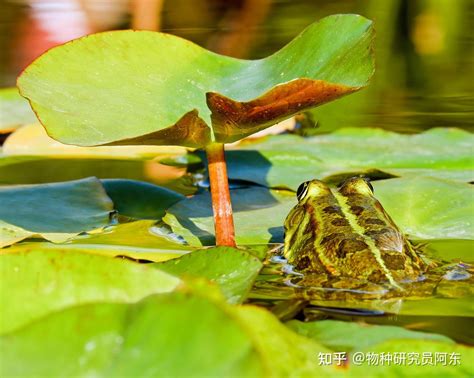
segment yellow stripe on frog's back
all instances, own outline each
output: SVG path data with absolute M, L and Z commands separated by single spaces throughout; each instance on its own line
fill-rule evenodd
M 382 269 L 384 274 L 392 285 L 398 288 L 401 288 L 396 282 L 388 268 L 386 266 L 382 258 L 382 254 L 380 250 L 376 245 L 374 240 L 365 234 L 365 229 L 359 224 L 358 219 L 356 215 L 352 213 L 350 207 L 347 202 L 347 198 L 338 192 L 333 192 L 335 197 L 354 233 L 358 234 L 362 238 L 369 248 L 371 252 Z

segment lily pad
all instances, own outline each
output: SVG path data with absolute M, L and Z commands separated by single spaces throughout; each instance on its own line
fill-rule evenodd
M 196 251 L 182 257 L 154 265 L 160 270 L 182 278 L 191 277 L 203 277 L 218 284 L 229 303 L 241 303 L 246 297 L 252 286 L 254 281 L 262 267 L 262 263 L 257 258 L 243 250 L 227 247 L 218 247 L 214 248 L 206 249 Z
M 467 184 L 427 177 L 414 178 L 412 177 L 377 181 L 373 182 L 376 196 L 401 230 L 414 239 L 474 239 L 474 229 L 472 221 L 474 210 L 472 201 L 473 187 Z M 236 240 L 238 244 L 254 244 L 283 241 L 283 223 L 290 210 L 296 203 L 296 196 L 291 192 L 270 190 L 260 187 L 232 190 L 232 201 L 236 231 Z M 171 226 L 174 232 L 182 236 L 192 245 L 209 245 L 214 243 L 213 235 L 214 231 L 209 193 L 203 193 L 177 203 L 169 208 L 163 220 Z
M 66 376 L 134 376 L 138 372 L 143 376 L 240 376 L 244 377 L 269 376 L 308 376 L 338 374 L 334 367 L 318 366 L 314 354 L 319 351 L 326 352 L 325 348 L 288 330 L 266 311 L 250 307 L 233 308 L 206 298 L 186 293 L 178 292 L 151 296 L 135 304 L 111 304 L 103 303 L 80 306 L 52 314 L 17 331 L 0 338 L 3 361 L 0 368 L 3 377 L 12 375 L 61 377 Z M 55 363 L 50 363 L 50 355 L 55 355 Z M 281 358 L 275 359 L 276 353 L 282 353 Z
M 374 66 L 371 50 L 373 30 L 371 21 L 356 15 L 334 15 L 311 25 L 284 48 L 267 58 L 253 61 L 240 60 L 215 54 L 179 37 L 148 31 L 118 31 L 95 34 L 68 43 L 50 50 L 26 68 L 18 80 L 20 91 L 30 102 L 49 135 L 62 142 L 84 146 L 110 144 L 164 144 L 201 147 L 213 141 L 226 143 L 235 141 L 274 124 L 294 114 L 353 92 L 365 86 L 372 75 Z
M 305 138 L 294 135 L 281 135 L 268 137 L 259 142 L 248 142 L 235 148 L 239 149 L 227 151 L 226 157 L 230 178 L 244 180 L 270 187 L 296 189 L 302 182 L 316 178 L 334 182 L 336 176 L 345 177 L 361 173 L 372 174 L 373 169 L 384 172 L 388 175 L 445 177 L 464 182 L 474 181 L 474 159 L 472 149 L 474 142 L 474 135 L 464 130 L 452 128 L 441 128 L 431 129 L 423 133 L 412 135 L 405 135 L 379 129 L 361 128 L 347 128 L 338 130 L 330 134 Z
M 287 326 L 299 334 L 310 338 L 320 343 L 333 350 L 348 352 L 367 348 L 387 341 L 404 339 L 403 340 L 415 339 L 418 340 L 429 340 L 447 343 L 454 343 L 451 339 L 442 335 L 408 330 L 404 328 L 395 326 L 379 326 L 332 320 L 308 322 L 304 322 L 293 320 L 286 323 Z
M 474 224 L 473 220 L 474 208 L 473 196 L 474 192 L 472 185 L 427 177 L 384 180 L 374 182 L 375 194 L 386 210 L 394 220 L 409 237 L 419 239 L 474 239 Z
M 152 219 L 159 220 L 165 215 L 165 210 L 186 197 L 176 192 L 148 183 L 134 180 L 112 179 L 102 180 L 102 183 L 108 195 L 112 200 L 114 204 L 114 208 L 122 215 L 138 219 Z
M 61 183 L 39 185 L 9 186 L 0 187 L 0 226 L 0 247 L 6 246 L 29 236 L 38 235 L 52 241 L 63 241 L 82 232 L 102 227 L 108 224 L 110 214 L 113 209 L 112 202 L 105 192 L 99 180 L 91 178 L 81 180 Z
M 109 226 L 99 233 L 86 234 L 77 236 L 71 240 L 64 244 L 57 244 L 42 242 L 25 242 L 12 246 L 7 250 L 10 252 L 23 252 L 36 249 L 64 252 L 74 251 L 79 252 L 116 257 L 116 256 L 139 260 L 146 260 L 156 262 L 164 261 L 181 256 L 193 250 L 195 248 L 185 245 L 174 237 L 168 235 L 157 225 L 155 221 L 142 220 L 133 222 Z
M 20 126 L 38 121 L 28 102 L 22 97 L 20 95 L 17 88 L 2 88 L 0 91 L 0 133 L 7 133 L 11 132 Z
M 53 311 L 76 305 L 100 301 L 123 302 L 133 302 L 150 294 L 171 291 L 180 283 L 179 279 L 146 265 L 141 265 L 133 262 L 71 251 L 66 252 L 46 250 L 34 248 L 30 251 L 25 251 L 21 253 L 7 253 L 0 256 L 0 268 L 2 276 L 2 285 L 0 285 L 0 296 L 2 300 L 2 310 L 0 314 L 0 333 L 5 333 L 18 328 Z

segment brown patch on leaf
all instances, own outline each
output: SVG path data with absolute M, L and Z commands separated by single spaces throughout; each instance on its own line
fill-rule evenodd
M 218 93 L 211 92 L 207 93 L 207 104 L 212 113 L 211 115 L 212 125 L 217 142 L 226 143 L 234 142 L 246 136 L 250 135 L 293 115 L 304 110 L 323 104 L 358 90 L 360 87 L 351 87 L 340 84 L 330 83 L 322 80 L 302 79 L 297 79 L 276 86 L 258 98 L 248 102 L 235 101 Z
M 180 118 L 176 124 L 161 130 L 133 138 L 129 138 L 104 144 L 103 145 L 115 146 L 120 145 L 177 145 L 187 147 L 198 148 L 203 147 L 211 142 L 211 135 L 209 126 L 198 116 L 198 110 L 192 110 Z

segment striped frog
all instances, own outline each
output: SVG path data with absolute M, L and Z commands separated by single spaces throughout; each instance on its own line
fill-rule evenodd
M 320 180 L 313 180 L 301 184 L 297 192 L 298 203 L 290 212 L 285 221 L 285 232 L 284 255 L 288 261 L 298 272 L 329 276 L 332 279 L 338 278 L 349 283 L 353 279 L 375 283 L 388 283 L 395 287 L 400 288 L 398 284 L 403 281 L 415 281 L 427 267 L 404 235 L 386 212 L 378 200 L 374 197 L 372 185 L 366 179 L 354 177 L 345 181 L 337 190 L 333 190 Z

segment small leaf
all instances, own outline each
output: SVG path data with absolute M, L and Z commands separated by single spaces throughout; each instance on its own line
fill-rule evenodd
M 72 236 L 82 232 L 105 226 L 109 223 L 109 217 L 113 207 L 111 200 L 106 194 L 99 180 L 91 178 L 76 181 L 39 185 L 9 186 L 0 187 L 0 220 L 2 225 L 0 229 L 0 247 L 8 245 L 18 241 L 19 229 L 22 229 L 25 237 L 35 235 L 39 235 L 49 240 L 56 241 L 64 241 Z
M 202 147 L 214 141 L 225 142 L 237 140 L 301 111 L 337 98 L 365 87 L 373 73 L 374 65 L 371 50 L 373 34 L 372 22 L 358 15 L 334 15 L 312 24 L 284 48 L 267 58 L 253 61 L 235 59 L 210 52 L 190 42 L 171 35 L 146 31 L 117 31 L 94 34 L 51 49 L 26 68 L 18 80 L 20 91 L 29 101 L 51 137 L 64 143 L 85 146 L 110 144 L 123 145 L 163 144 Z
M 255 279 L 260 271 L 262 264 L 259 259 L 244 251 L 228 247 L 217 247 L 208 249 L 199 250 L 178 258 L 154 265 L 160 270 L 182 278 L 191 277 L 203 277 L 218 284 L 229 303 L 241 303 L 246 297 L 252 286 Z
M 76 305 L 101 301 L 126 302 L 132 302 L 150 294 L 171 291 L 177 286 L 180 280 L 168 274 L 146 265 L 141 265 L 133 262 L 71 251 L 65 252 L 33 248 L 28 252 L 0 254 L 0 269 L 2 276 L 2 285 L 0 285 L 0 296 L 2 300 L 2 310 L 0 314 L 0 333 L 9 332 L 20 327 L 53 311 Z

